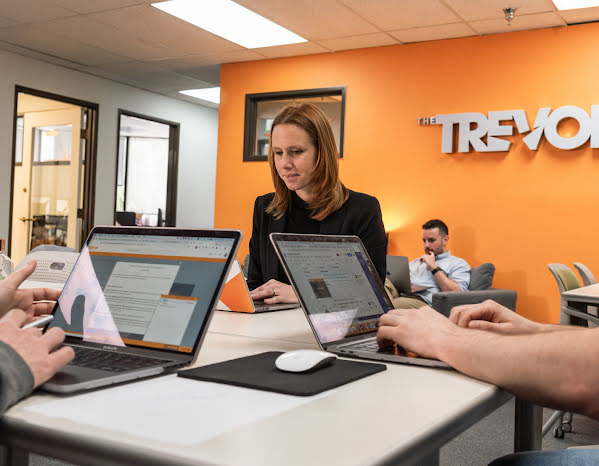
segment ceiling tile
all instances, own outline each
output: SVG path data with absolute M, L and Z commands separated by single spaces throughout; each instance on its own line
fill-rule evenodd
M 469 23 L 471 27 L 481 34 L 486 34 L 506 32 L 551 27 L 563 26 L 563 22 L 559 16 L 555 13 L 543 13 L 521 16 L 516 16 L 509 27 L 504 18 L 494 19 L 490 20 L 474 21 Z
M 474 1 L 470 0 L 444 0 L 446 4 L 454 10 L 460 17 L 466 21 L 471 21 L 487 19 L 504 19 L 505 15 L 503 9 L 507 7 L 515 8 L 515 16 L 556 11 L 551 0 L 481 0 Z
M 57 57 L 39 52 L 26 48 L 0 41 L 0 50 L 4 50 L 19 55 L 36 59 L 37 60 L 53 64 L 72 69 L 80 69 L 86 66 L 80 63 L 73 62 Z
M 445 25 L 424 27 L 391 32 L 391 34 L 402 42 L 406 43 L 445 39 L 470 36 L 477 34 L 465 23 L 454 23 Z
M 372 47 L 384 46 L 397 44 L 400 42 L 386 33 L 374 33 L 376 34 L 371 34 L 333 39 L 323 40 L 318 41 L 319 44 L 332 51 L 348 50 Z
M 453 23 L 461 20 L 447 7 L 438 0 L 401 1 L 393 0 L 342 0 L 345 4 L 383 31 L 387 31 L 442 24 Z
M 329 50 L 313 42 L 307 42 L 296 44 L 270 47 L 258 48 L 253 50 L 269 58 L 274 58 L 294 56 L 323 53 L 327 53 Z
M 55 0 L 39 1 L 41 0 L 3 0 L 1 3 L 2 16 L 20 23 L 30 23 L 44 21 L 72 16 L 75 14 L 71 11 L 60 7 Z
M 236 0 L 236 2 L 286 28 L 308 40 L 318 40 L 379 32 L 376 28 L 363 19 L 357 14 L 336 0 L 304 0 L 300 1 L 294 0 Z
M 592 8 L 587 8 L 571 10 L 566 10 L 558 11 L 558 13 L 567 23 L 571 24 L 594 21 L 599 21 L 599 7 L 590 7 Z
M 166 91 L 181 90 L 199 87 L 200 88 L 207 87 L 208 83 L 186 76 L 171 72 L 154 65 L 136 61 L 124 63 L 103 65 L 101 68 L 91 67 L 81 70 L 83 71 L 102 76 L 122 82 L 144 88 L 162 92 Z
M 212 86 L 218 86 L 220 81 L 220 61 L 216 64 L 205 64 L 204 59 L 195 60 L 191 56 L 178 59 L 159 60 L 151 62 L 151 63 L 179 74 L 191 77 L 199 80 L 204 81 Z
M 0 29 L 0 40 L 22 47 L 63 59 L 77 64 L 86 65 L 99 65 L 105 63 L 119 62 L 127 59 L 126 58 L 106 51 L 100 48 L 81 43 L 71 39 L 56 35 L 44 30 L 39 29 L 34 25 L 26 25 Z
M 149 3 L 155 0 L 142 1 L 138 0 L 109 0 L 93 1 L 71 0 L 55 0 L 57 5 L 68 10 L 82 14 L 97 12 L 108 10 L 121 8 L 129 6 L 138 5 L 141 3 Z
M 99 45 L 106 50 L 127 57 L 131 60 L 137 59 L 141 60 L 170 57 L 172 52 L 167 46 L 152 39 L 148 40 L 140 36 L 126 33 L 110 25 L 104 24 L 84 15 L 76 17 L 58 20 L 35 25 L 39 28 L 60 36 L 85 43 L 91 46 Z
M 13 20 L 6 18 L 0 16 L 0 28 L 7 27 L 11 26 L 16 25 L 16 22 Z
M 213 54 L 245 49 L 240 46 L 188 23 L 148 5 L 142 5 L 90 15 L 93 19 L 112 26 L 126 33 L 132 38 L 163 47 L 168 50 L 168 54 L 157 58 L 174 58 L 189 55 Z
M 222 53 L 218 54 L 198 55 L 189 55 L 183 57 L 149 61 L 155 63 L 161 66 L 167 67 L 176 70 L 181 70 L 201 66 L 215 65 L 223 63 L 234 63 L 241 62 L 264 59 L 268 57 L 253 50 L 242 50 Z

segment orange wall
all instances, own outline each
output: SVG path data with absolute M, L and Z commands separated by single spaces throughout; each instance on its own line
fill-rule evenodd
M 346 85 L 347 93 L 344 159 L 340 161 L 342 179 L 349 188 L 375 195 L 380 201 L 387 230 L 391 231 L 389 253 L 413 257 L 421 253 L 420 224 L 431 218 L 443 218 L 450 227 L 450 250 L 474 266 L 490 260 L 497 266 L 494 287 L 517 289 L 519 313 L 539 321 L 558 321 L 558 290 L 546 263 L 582 261 L 599 275 L 598 218 L 599 151 L 590 149 L 589 143 L 574 151 L 555 150 L 544 138 L 537 151 L 528 150 L 519 134 L 511 137 L 510 152 L 441 154 L 441 126 L 418 126 L 416 118 L 444 113 L 479 112 L 525 109 L 531 128 L 539 107 L 579 106 L 590 113 L 590 105 L 599 103 L 599 24 L 594 24 L 333 53 L 227 65 L 222 65 L 216 188 L 215 226 L 240 228 L 245 235 L 239 257 L 244 258 L 251 233 L 253 201 L 259 195 L 273 190 L 266 162 L 242 162 L 245 93 L 253 93 Z M 578 130 L 566 122 L 559 131 Z

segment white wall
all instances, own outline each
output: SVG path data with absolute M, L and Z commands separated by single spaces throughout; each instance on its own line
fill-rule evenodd
M 9 222 L 15 85 L 22 86 L 99 104 L 98 136 L 94 225 L 112 224 L 114 208 L 117 153 L 117 112 L 119 108 L 149 116 L 180 123 L 178 191 L 177 202 L 177 227 L 213 227 L 214 215 L 218 110 L 169 98 L 61 67 L 6 52 L 0 51 L 0 238 L 8 238 Z

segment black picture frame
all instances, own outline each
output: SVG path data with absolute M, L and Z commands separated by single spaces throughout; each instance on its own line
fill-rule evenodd
M 346 90 L 345 85 L 340 87 L 334 87 L 310 89 L 276 92 L 246 94 L 245 102 L 243 162 L 268 161 L 268 136 L 258 138 L 258 108 L 260 104 L 272 103 L 273 108 L 281 109 L 291 101 L 304 100 L 313 102 L 319 98 L 339 98 L 340 110 L 339 124 L 333 127 L 339 150 L 339 157 L 343 158 L 344 129 Z M 275 110 L 274 114 L 279 113 Z

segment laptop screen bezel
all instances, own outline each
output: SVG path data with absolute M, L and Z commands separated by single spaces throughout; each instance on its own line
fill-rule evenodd
M 379 291 L 385 299 L 388 309 L 383 309 L 383 314 L 393 308 L 392 304 L 376 270 L 364 246 L 359 237 L 351 235 L 319 235 L 305 234 L 283 233 L 270 233 L 270 240 L 282 266 L 293 288 L 315 336 L 319 343 L 323 348 L 362 339 L 369 336 L 376 334 L 378 328 L 355 335 L 345 337 L 339 340 L 324 342 L 321 341 L 318 332 L 313 324 L 304 299 L 299 291 L 298 287 L 281 252 L 278 241 L 300 241 L 317 242 L 340 243 L 349 243 L 358 244 L 361 248 L 369 268 Z
M 123 227 L 99 226 L 92 229 L 83 247 L 87 247 L 95 234 L 111 234 L 145 236 L 175 236 L 201 238 L 228 238 L 234 240 L 231 250 L 221 274 L 206 315 L 198 334 L 191 352 L 186 352 L 168 348 L 155 348 L 130 344 L 123 347 L 85 341 L 80 338 L 67 335 L 64 342 L 71 345 L 107 349 L 117 352 L 125 352 L 147 356 L 160 357 L 165 357 L 187 363 L 192 362 L 196 359 L 210 322 L 213 315 L 231 266 L 236 257 L 242 235 L 241 231 L 237 230 L 215 229 L 183 229 L 164 227 Z M 52 314 L 57 312 L 59 305 L 58 300 L 53 308 Z M 77 265 L 78 260 L 73 267 L 69 279 Z M 46 326 L 45 331 L 50 327 Z

